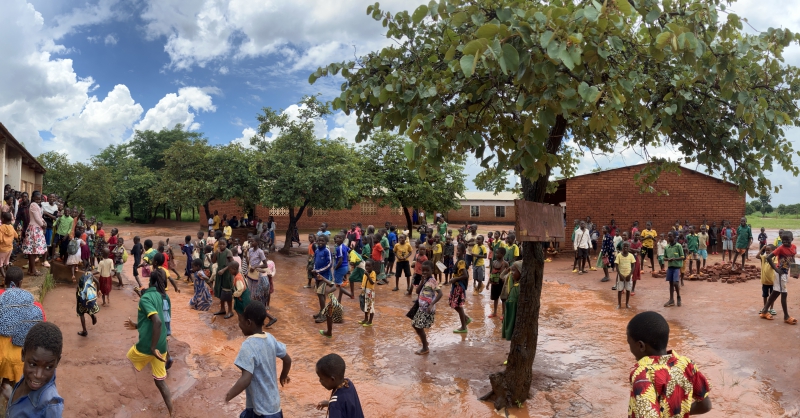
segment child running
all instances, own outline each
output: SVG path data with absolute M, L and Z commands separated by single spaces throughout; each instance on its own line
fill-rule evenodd
M 425 330 L 433 325 L 435 318 L 435 312 L 436 304 L 442 297 L 442 292 L 437 281 L 433 276 L 433 264 L 429 261 L 425 261 L 422 265 L 422 274 L 423 278 L 415 290 L 418 295 L 418 308 L 412 319 L 412 326 L 422 342 L 422 348 L 414 353 L 418 355 L 424 355 L 429 353 L 428 341 Z
M 264 322 L 267 316 L 265 307 L 259 302 L 251 301 L 238 316 L 238 323 L 239 327 L 246 338 L 242 345 L 234 363 L 242 372 L 240 377 L 227 393 L 225 399 L 227 403 L 244 391 L 246 395 L 245 410 L 240 414 L 240 418 L 279 418 L 283 417 L 280 405 L 280 395 L 277 385 L 278 381 L 283 387 L 290 382 L 289 373 L 292 362 L 284 344 L 278 341 L 270 334 L 263 331 Z M 277 377 L 276 358 L 282 359 L 281 377 Z
M 637 314 L 628 324 L 626 331 L 629 348 L 637 361 L 630 374 L 631 392 L 628 411 L 628 416 L 632 418 L 657 417 L 686 417 L 708 413 L 712 408 L 709 396 L 710 386 L 706 378 L 696 367 L 693 361 L 671 350 L 667 350 L 669 338 L 669 326 L 666 320 L 656 312 L 649 311 Z
M 445 239 L 445 244 L 443 248 L 443 262 L 446 268 L 444 273 L 445 277 L 445 285 L 449 285 L 454 272 L 454 261 L 453 259 L 455 251 L 455 246 L 453 243 L 453 238 L 448 234 Z
M 319 330 L 320 334 L 328 338 L 332 338 L 332 327 L 333 323 L 343 323 L 343 307 L 336 298 L 335 293 L 337 287 L 332 281 L 323 278 L 319 278 L 325 285 L 324 294 L 328 301 L 326 305 L 322 309 L 318 315 L 327 323 L 327 330 Z
M 350 379 L 345 378 L 345 373 L 346 367 L 345 362 L 338 354 L 328 354 L 320 359 L 316 364 L 316 373 L 322 386 L 331 392 L 328 400 L 319 402 L 316 406 L 317 410 L 321 410 L 328 409 L 327 418 L 364 418 L 364 416 L 358 395 L 355 387 L 353 383 Z
M 98 264 L 98 270 L 95 274 L 98 278 L 98 288 L 102 296 L 102 306 L 107 306 L 110 302 L 110 295 L 112 287 L 112 277 L 114 270 L 114 262 L 108 248 L 103 249 L 103 259 Z
M 373 268 L 373 260 L 367 260 L 364 265 L 366 270 L 363 275 L 362 284 L 362 289 L 361 298 L 363 299 L 362 310 L 365 315 L 364 320 L 358 323 L 365 327 L 371 327 L 373 324 L 374 313 L 375 285 L 377 281 L 377 275 Z
M 139 270 L 140 264 L 142 260 L 142 256 L 144 252 L 144 248 L 140 242 L 140 237 L 136 235 L 133 239 L 134 244 L 131 250 L 131 254 L 134 258 L 133 270 L 134 278 L 137 283 L 137 287 L 141 288 L 141 282 L 139 278 Z
M 768 311 L 769 305 L 775 301 L 780 294 L 782 307 L 784 314 L 784 322 L 791 325 L 796 325 L 798 321 L 789 315 L 787 305 L 787 285 L 790 266 L 795 263 L 796 247 L 793 243 L 793 235 L 791 231 L 785 231 L 781 238 L 782 244 L 767 256 L 767 261 L 772 268 L 776 273 L 773 287 L 773 291 L 762 310 L 760 314 L 761 318 L 772 320 L 772 316 Z M 777 257 L 778 264 L 773 261 Z
M 426 250 L 420 245 L 418 240 L 418 246 L 417 253 L 414 260 L 414 270 L 413 285 L 418 286 L 422 282 L 423 274 L 423 264 L 428 261 L 426 254 Z M 407 289 L 406 295 L 411 295 L 412 288 L 410 285 Z

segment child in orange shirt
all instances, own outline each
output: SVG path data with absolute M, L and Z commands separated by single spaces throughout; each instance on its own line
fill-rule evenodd
M 7 268 L 10 264 L 10 258 L 13 248 L 13 242 L 19 236 L 13 226 L 13 215 L 9 212 L 3 212 L 1 217 L 2 221 L 2 225 L 0 225 L 0 274 L 5 277 Z

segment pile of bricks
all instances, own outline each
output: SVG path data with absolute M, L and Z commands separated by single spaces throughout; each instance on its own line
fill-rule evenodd
M 687 277 L 688 280 L 706 280 L 710 282 L 719 282 L 731 284 L 738 283 L 743 283 L 752 280 L 760 280 L 760 268 L 755 265 L 745 265 L 743 270 L 740 265 L 733 266 L 729 263 L 720 263 L 719 262 L 701 269 L 700 274 Z
M 653 278 L 658 278 L 662 279 L 666 278 L 666 271 L 655 270 L 651 274 Z

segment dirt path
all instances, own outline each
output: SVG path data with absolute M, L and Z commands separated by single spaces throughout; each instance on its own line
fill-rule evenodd
M 761 295 L 755 283 L 736 285 L 688 282 L 683 308 L 661 309 L 666 288 L 662 280 L 647 278 L 638 284 L 632 311 L 613 310 L 616 294 L 598 281 L 601 274 L 574 276 L 566 259 L 548 264 L 543 299 L 540 343 L 534 367 L 535 381 L 531 399 L 511 414 L 518 417 L 617 417 L 625 414 L 629 393 L 627 378 L 633 360 L 625 342 L 625 323 L 638 311 L 649 309 L 661 311 L 672 322 L 672 347 L 695 360 L 712 381 L 715 410 L 707 416 L 781 416 L 779 402 L 790 406 L 800 401 L 800 394 L 790 382 L 800 379 L 800 367 L 794 354 L 799 331 L 775 320 L 770 324 L 754 315 Z M 499 337 L 500 320 L 486 318 L 491 309 L 488 292 L 480 296 L 468 295 L 467 312 L 473 319 L 468 336 L 451 333 L 458 325 L 457 315 L 443 301 L 430 334 L 431 354 L 423 358 L 412 353 L 420 345 L 405 314 L 411 303 L 410 298 L 383 285 L 377 288 L 375 328 L 363 328 L 355 322 L 363 317 L 356 300 L 345 299 L 345 323 L 335 325 L 333 339 L 321 338 L 311 317 L 318 305 L 311 289 L 305 289 L 305 256 L 276 256 L 276 292 L 273 296 L 272 311 L 280 320 L 269 332 L 285 344 L 294 361 L 290 384 L 280 390 L 285 416 L 325 417 L 312 406 L 328 396 L 314 375 L 314 362 L 323 355 L 333 351 L 345 357 L 349 377 L 355 382 L 367 417 L 424 416 L 494 417 L 491 405 L 475 399 L 489 389 L 487 374 L 501 369 L 509 344 Z M 136 339 L 136 332 L 124 330 L 123 321 L 136 315 L 137 298 L 129 288 L 112 291 L 112 306 L 102 309 L 87 338 L 77 336 L 80 324 L 74 313 L 74 288 L 61 286 L 49 293 L 44 302 L 48 317 L 65 331 L 64 357 L 58 371 L 58 389 L 66 401 L 66 417 L 165 417 L 165 408 L 147 370 L 136 374 L 124 355 Z M 240 374 L 233 362 L 243 339 L 234 319 L 210 322 L 210 313 L 190 310 L 187 304 L 192 289 L 184 282 L 179 295 L 170 290 L 173 306 L 171 350 L 177 361 L 167 376 L 179 417 L 207 416 L 209 412 L 234 417 L 244 406 L 244 394 L 225 405 L 224 395 Z M 174 224 L 120 228 L 129 248 L 133 234 L 154 239 L 172 235 L 174 243 L 188 233 L 194 235 L 196 225 Z M 798 308 L 798 301 L 791 301 L 790 310 Z M 130 276 L 130 259 L 125 272 Z M 766 340 L 768 348 L 758 346 Z

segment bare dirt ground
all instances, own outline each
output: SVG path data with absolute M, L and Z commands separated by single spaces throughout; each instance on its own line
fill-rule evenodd
M 665 281 L 649 277 L 649 266 L 638 285 L 629 310 L 615 310 L 616 295 L 607 283 L 599 283 L 602 272 L 579 275 L 571 273 L 571 254 L 546 265 L 539 345 L 530 400 L 509 412 L 516 417 L 618 417 L 626 414 L 629 393 L 628 374 L 634 362 L 625 342 L 625 324 L 637 312 L 656 309 L 669 319 L 672 331 L 670 347 L 692 358 L 711 380 L 714 408 L 709 417 L 776 417 L 796 413 L 800 392 L 794 383 L 800 378 L 796 348 L 800 340 L 800 329 L 777 321 L 764 321 L 756 315 L 761 300 L 759 283 L 729 284 L 687 281 L 683 293 L 683 308 L 662 308 L 668 295 Z M 333 339 L 321 337 L 311 317 L 318 305 L 312 289 L 305 289 L 305 255 L 294 253 L 290 256 L 274 255 L 277 271 L 271 311 L 280 321 L 268 331 L 285 344 L 293 359 L 290 384 L 280 390 L 284 416 L 325 417 L 313 405 L 329 396 L 318 382 L 313 367 L 320 356 L 334 351 L 344 357 L 367 417 L 424 416 L 490 417 L 495 415 L 490 404 L 476 400 L 489 389 L 488 374 L 501 369 L 509 344 L 500 338 L 500 320 L 486 318 L 491 311 L 488 291 L 474 297 L 470 288 L 466 310 L 474 320 L 467 335 L 452 334 L 459 321 L 444 299 L 430 334 L 431 354 L 423 357 L 412 354 L 420 345 L 405 314 L 412 299 L 383 285 L 377 288 L 375 327 L 366 329 L 355 322 L 363 318 L 357 300 L 344 299 L 345 323 L 335 325 Z M 112 290 L 112 306 L 103 308 L 86 338 L 77 335 L 81 325 L 75 314 L 75 288 L 61 284 L 43 300 L 48 319 L 61 327 L 65 337 L 64 355 L 58 370 L 58 388 L 66 403 L 65 417 L 163 417 L 167 413 L 147 368 L 137 374 L 124 356 L 138 335 L 123 328 L 126 318 L 135 318 L 138 300 L 129 284 L 124 290 Z M 241 373 L 233 364 L 243 338 L 234 319 L 211 322 L 211 313 L 189 310 L 190 285 L 182 281 L 179 294 L 169 290 L 173 305 L 170 350 L 176 361 L 168 376 L 178 417 L 235 416 L 244 408 L 244 394 L 226 404 L 223 397 Z M 165 222 L 154 225 L 132 225 L 119 228 L 129 249 L 134 235 L 157 240 L 169 236 L 174 244 L 197 231 L 195 224 Z M 789 311 L 798 316 L 800 300 L 790 296 Z M 125 270 L 128 283 L 133 283 L 130 258 Z M 177 266 L 182 270 L 184 259 L 179 256 Z M 790 287 L 800 285 L 791 278 Z

